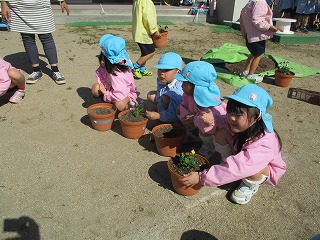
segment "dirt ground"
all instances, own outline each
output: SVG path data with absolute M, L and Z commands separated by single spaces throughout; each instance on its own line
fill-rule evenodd
M 320 232 L 319 149 L 319 106 L 288 97 L 296 88 L 320 92 L 319 75 L 294 79 L 289 88 L 281 88 L 274 85 L 273 78 L 265 78 L 260 86 L 266 89 L 273 98 L 274 103 L 269 112 L 273 115 L 273 122 L 282 139 L 283 145 L 282 154 L 289 168 L 277 187 L 262 186 L 249 204 L 242 206 L 230 203 L 226 190 L 201 202 L 186 208 L 186 202 L 191 201 L 197 197 L 182 198 L 173 193 L 170 185 L 164 184 L 169 180 L 166 165 L 167 158 L 158 155 L 154 143 L 150 141 L 150 132 L 155 123 L 149 122 L 145 135 L 138 140 L 127 139 L 122 136 L 119 121 L 114 121 L 111 131 L 99 132 L 92 129 L 85 109 L 97 100 L 91 96 L 90 87 L 95 81 L 94 73 L 98 65 L 99 39 L 105 32 L 123 36 L 127 42 L 127 49 L 133 62 L 139 55 L 139 49 L 131 39 L 131 26 L 114 26 L 79 28 L 58 25 L 54 36 L 58 50 L 60 68 L 68 83 L 59 87 L 50 77 L 50 69 L 41 47 L 41 67 L 45 76 L 36 84 L 27 86 L 25 99 L 18 105 L 7 103 L 10 93 L 0 99 L 1 145 L 0 192 L 0 214 L 3 225 L 0 239 L 6 239 L 20 234 L 21 239 L 159 239 L 169 240 L 206 239 L 308 239 Z M 239 33 L 221 33 L 213 31 L 208 25 L 195 26 L 186 24 L 170 26 L 168 47 L 156 50 L 156 55 L 147 64 L 148 69 L 156 72 L 154 68 L 162 53 L 172 51 L 180 53 L 185 63 L 198 59 L 209 50 L 226 42 L 245 45 Z M 286 58 L 316 68 L 320 68 L 319 58 L 320 54 L 319 45 L 282 45 L 267 41 L 267 53 Z M 31 72 L 19 34 L 15 33 L 1 32 L 0 52 L 2 57 L 24 71 L 26 76 Z M 156 76 L 151 76 L 135 81 L 142 99 L 146 99 L 147 92 L 156 88 Z M 217 80 L 222 96 L 233 93 L 234 87 Z

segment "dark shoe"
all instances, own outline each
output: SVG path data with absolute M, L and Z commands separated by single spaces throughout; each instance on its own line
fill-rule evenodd
M 298 26 L 294 31 L 295 32 L 301 32 L 301 30 Z
M 305 33 L 309 33 L 308 29 L 306 27 L 302 27 L 304 28 L 301 28 L 301 32 Z
M 26 81 L 27 84 L 34 84 L 39 80 L 41 79 L 43 75 L 41 71 L 36 71 L 38 72 L 34 72 L 30 74 Z
M 55 84 L 62 85 L 60 84 L 65 84 L 66 82 L 65 78 L 63 74 L 59 72 L 53 72 L 53 80 L 57 83 Z

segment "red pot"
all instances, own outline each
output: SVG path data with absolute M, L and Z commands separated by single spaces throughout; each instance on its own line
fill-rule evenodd
M 171 170 L 170 165 L 173 158 L 171 157 L 170 157 L 167 163 L 168 168 L 170 173 L 172 184 L 175 191 L 180 194 L 186 196 L 191 196 L 197 194 L 200 190 L 202 186 L 200 183 L 197 184 L 191 187 L 187 187 L 181 183 L 180 182 L 178 179 L 184 177 L 180 175 Z M 202 156 L 197 154 L 194 155 L 198 155 L 196 156 L 203 158 L 206 162 L 208 167 L 208 169 L 210 165 L 208 160 Z
M 112 104 L 110 103 L 98 103 L 92 105 L 87 108 L 87 114 L 89 115 L 92 126 L 92 127 L 98 131 L 106 131 L 110 129 L 114 120 L 117 108 Z M 92 114 L 90 110 L 94 109 L 97 108 L 106 108 L 114 110 L 111 113 L 107 114 Z
M 148 119 L 143 120 L 145 121 L 137 122 L 130 122 L 121 120 L 121 116 L 125 114 L 131 110 L 124 110 L 118 114 L 118 118 L 121 124 L 122 131 L 123 135 L 127 138 L 133 139 L 137 139 L 141 137 L 144 134 L 148 120 Z
M 157 39 L 156 39 L 153 37 L 152 36 L 153 42 L 156 48 L 158 48 L 165 47 L 167 43 L 167 38 L 168 32 L 164 32 L 162 33 L 161 34 L 161 38 Z
M 174 127 L 181 128 L 184 132 L 184 134 L 180 136 L 170 138 L 160 137 L 154 134 L 159 129 L 163 127 L 169 126 L 173 126 L 173 124 L 161 124 L 156 126 L 152 129 L 153 138 L 154 137 L 157 150 L 160 155 L 165 156 L 174 157 L 176 154 L 181 152 L 182 146 L 186 135 L 186 131 L 184 127 L 176 125 L 174 125 Z
M 293 72 L 292 75 L 288 75 L 284 74 L 281 73 L 276 71 L 275 74 L 275 83 L 277 86 L 284 87 L 288 87 L 290 84 L 292 80 L 295 75 Z

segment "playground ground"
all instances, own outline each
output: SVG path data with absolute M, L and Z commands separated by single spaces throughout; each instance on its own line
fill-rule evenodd
M 104 33 L 112 33 L 126 38 L 129 55 L 134 62 L 139 56 L 138 46 L 132 42 L 130 26 L 100 26 L 84 28 L 68 27 L 59 24 L 54 36 L 58 50 L 60 69 L 66 76 L 67 84 L 58 87 L 48 75 L 51 71 L 40 47 L 41 66 L 45 76 L 36 84 L 27 86 L 25 99 L 18 106 L 6 103 L 7 96 L 0 101 L 1 138 L 0 201 L 0 220 L 3 225 L 0 239 L 12 238 L 20 233 L 21 239 L 146 239 L 150 240 L 203 239 L 308 239 L 320 233 L 319 148 L 319 106 L 303 101 L 287 97 L 289 88 L 281 88 L 274 85 L 272 77 L 259 84 L 273 96 L 274 103 L 269 112 L 273 115 L 274 126 L 280 134 L 283 144 L 283 157 L 289 167 L 277 187 L 263 186 L 249 204 L 242 206 L 229 202 L 226 191 L 215 189 L 203 188 L 201 194 L 188 198 L 179 196 L 172 191 L 166 169 L 166 158 L 157 154 L 154 144 L 149 141 L 153 123 L 149 123 L 145 136 L 138 140 L 127 139 L 122 136 L 119 122 L 115 121 L 111 130 L 107 132 L 97 132 L 91 128 L 86 110 L 89 105 L 97 101 L 90 96 L 90 87 L 95 81 L 94 71 L 98 66 L 97 56 L 100 50 L 97 42 Z M 226 42 L 244 45 L 239 32 L 231 33 L 214 32 L 207 24 L 197 25 L 179 23 L 170 27 L 168 46 L 164 49 L 157 49 L 155 57 L 147 63 L 147 67 L 155 72 L 154 67 L 163 52 L 172 51 L 179 53 L 185 61 L 198 60 L 211 48 L 217 47 Z M 267 45 L 267 52 L 315 68 L 320 68 L 319 58 L 320 52 L 319 45 L 281 45 L 269 41 Z M 0 55 L 25 72 L 26 77 L 31 70 L 18 33 L 1 32 Z M 290 87 L 320 92 L 319 75 L 294 79 Z M 144 100 L 148 91 L 156 88 L 155 76 L 135 81 Z M 232 93 L 235 87 L 217 80 L 222 96 Z M 28 221 L 27 226 L 20 226 L 23 221 Z

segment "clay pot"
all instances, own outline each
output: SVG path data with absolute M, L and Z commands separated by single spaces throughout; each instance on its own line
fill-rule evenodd
M 131 110 L 124 110 L 118 114 L 118 118 L 121 124 L 121 127 L 123 135 L 127 138 L 133 139 L 137 139 L 144 135 L 144 134 L 148 120 L 148 119 L 143 120 L 145 121 L 137 122 L 133 122 L 123 121 L 121 118 L 121 116 L 125 114 Z
M 173 157 L 170 157 L 167 163 L 168 168 L 170 173 L 172 184 L 175 191 L 179 194 L 186 196 L 191 196 L 197 194 L 200 190 L 202 186 L 200 183 L 197 184 L 191 187 L 187 187 L 181 183 L 180 182 L 178 179 L 184 177 L 174 172 L 170 167 Z M 208 169 L 210 165 L 208 160 L 202 156 L 198 154 L 195 154 L 196 156 L 205 160 L 207 164 L 207 167 Z
M 93 128 L 99 131 L 105 131 L 110 130 L 115 117 L 116 112 L 116 108 L 113 104 L 109 103 L 99 103 L 91 105 L 87 109 L 87 114 L 89 115 L 91 123 Z M 92 113 L 92 109 L 102 108 L 103 109 L 105 108 L 114 110 L 110 113 L 106 114 L 96 114 Z
M 292 80 L 295 75 L 293 72 L 292 75 L 289 75 L 283 74 L 277 71 L 275 71 L 275 83 L 277 86 L 284 87 L 288 87 L 290 84 Z
M 155 126 L 152 130 L 152 134 L 155 140 L 156 147 L 159 154 L 163 156 L 174 157 L 176 154 L 181 152 L 182 146 L 186 135 L 186 131 L 184 127 L 178 125 L 170 124 L 162 124 Z M 156 131 L 164 127 L 169 127 L 173 126 L 173 135 L 176 129 L 179 133 L 183 132 L 182 136 L 181 134 L 177 136 L 168 136 L 160 137 L 155 134 Z
M 156 39 L 152 37 L 153 41 L 154 44 L 156 48 L 161 48 L 166 46 L 167 42 L 167 37 L 168 33 L 167 31 L 162 33 L 161 34 L 161 38 L 157 39 Z

